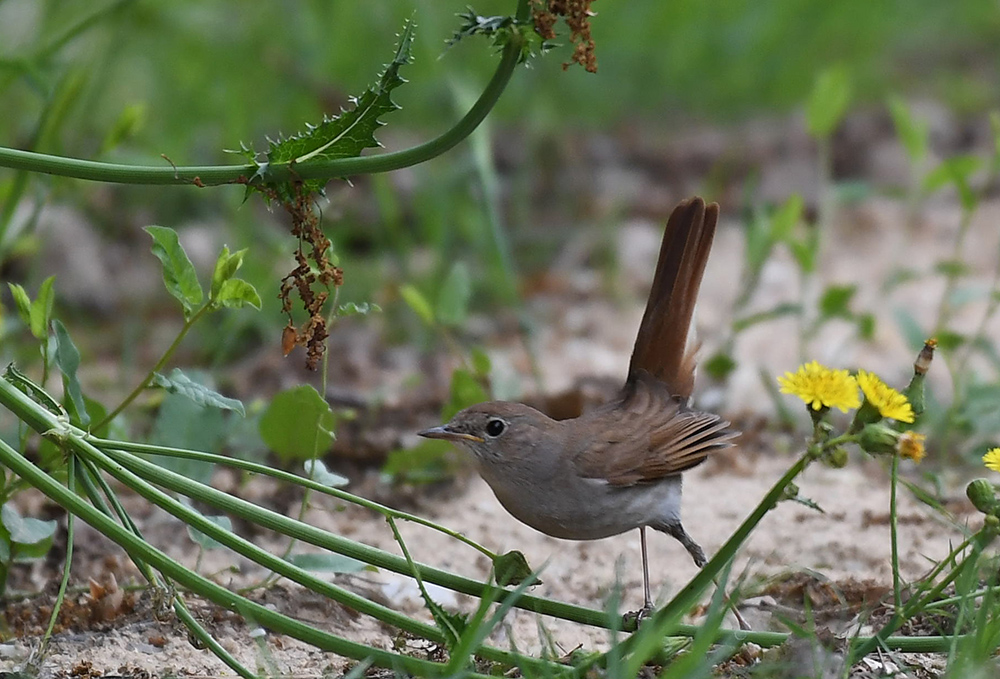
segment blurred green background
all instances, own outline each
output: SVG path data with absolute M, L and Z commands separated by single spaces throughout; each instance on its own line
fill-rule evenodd
M 354 187 L 331 182 L 324 225 L 349 271 L 341 301 L 386 301 L 385 288 L 407 280 L 434 291 L 457 258 L 469 261 L 476 300 L 510 302 L 516 289 L 510 251 L 520 272 L 545 267 L 563 236 L 536 229 L 542 210 L 572 222 L 582 211 L 563 191 L 555 204 L 539 193 L 539 176 L 564 174 L 575 143 L 600 136 L 669 139 L 691 124 L 732 125 L 748 119 L 784 116 L 802 106 L 819 73 L 835 64 L 847 67 L 853 83 L 852 110 L 882 105 L 888 93 L 935 100 L 959 115 L 976 115 L 998 105 L 1000 13 L 994 0 L 937 1 L 795 0 L 765 3 L 728 0 L 598 0 L 593 25 L 599 63 L 597 75 L 562 66 L 570 51 L 565 47 L 518 70 L 487 125 L 493 145 L 466 144 L 423 166 L 385 176 L 357 178 Z M 55 0 L 3 0 L 0 4 L 0 144 L 49 153 L 127 163 L 191 165 L 240 162 L 226 151 L 246 142 L 265 149 L 267 136 L 293 132 L 350 103 L 350 96 L 362 93 L 391 55 L 397 31 L 410 16 L 418 23 L 413 63 L 402 71 L 410 82 L 393 93 L 402 110 L 389 116 L 379 138 L 389 147 L 402 148 L 436 136 L 461 115 L 488 80 L 498 58 L 485 40 L 473 38 L 445 50 L 466 1 L 157 2 L 133 1 L 83 3 Z M 71 205 L 106 242 L 134 243 L 138 253 L 149 245 L 138 227 L 154 222 L 183 229 L 192 222 L 211 225 L 232 248 L 254 246 L 245 273 L 261 290 L 265 314 L 228 321 L 227 333 L 201 337 L 221 361 L 240 339 L 273 341 L 280 322 L 273 290 L 290 265 L 291 244 L 280 216 L 266 213 L 258 199 L 244 204 L 242 188 L 108 186 L 0 170 L 0 191 L 5 221 L 44 204 Z M 43 247 L 28 229 L 9 231 L 3 244 L 3 277 L 36 286 L 45 271 L 36 259 Z M 514 1 L 484 0 L 473 5 L 480 14 L 513 13 Z M 483 199 L 497 166 L 507 179 L 496 204 Z M 412 258 L 415 247 L 433 252 L 431 264 Z

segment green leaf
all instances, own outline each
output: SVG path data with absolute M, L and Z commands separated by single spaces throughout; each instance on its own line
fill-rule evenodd
M 307 477 L 319 483 L 328 487 L 335 488 L 348 485 L 349 481 L 348 479 L 338 474 L 329 471 L 323 461 L 318 459 L 305 460 L 304 469 Z
M 144 229 L 155 241 L 150 251 L 162 262 L 164 283 L 169 293 L 181 302 L 185 317 L 189 318 L 192 312 L 202 301 L 203 293 L 194 268 L 178 239 L 176 232 L 171 228 L 159 226 L 148 226 Z
M 990 122 L 991 132 L 993 136 L 994 148 L 994 162 L 1000 162 L 1000 111 L 992 111 L 990 114 Z
M 260 423 L 260 432 L 265 444 L 283 460 L 300 460 L 313 458 L 327 450 L 334 440 L 335 417 L 328 404 L 311 385 L 301 385 L 277 394 L 262 415 Z
M 844 66 L 837 66 L 828 69 L 819 75 L 807 103 L 806 114 L 807 128 L 812 136 L 822 138 L 830 136 L 843 118 L 852 95 L 852 88 L 850 74 Z
M 31 301 L 23 287 L 21 285 L 13 283 L 7 283 L 9 287 L 20 317 L 26 327 L 31 328 Z
M 459 368 L 453 371 L 450 389 L 450 396 L 442 414 L 442 419 L 449 420 L 460 410 L 475 404 L 490 400 L 489 395 L 478 377 L 470 371 L 463 368 Z
M 305 164 L 313 160 L 358 157 L 364 149 L 380 146 L 373 134 L 383 124 L 381 117 L 400 108 L 391 98 L 392 90 L 406 82 L 399 74 L 399 68 L 410 61 L 414 27 L 412 21 L 407 21 L 402 29 L 395 54 L 379 78 L 378 82 L 356 99 L 354 108 L 337 116 L 325 116 L 322 122 L 316 126 L 308 125 L 305 131 L 293 136 L 270 141 L 266 164 L 289 163 Z M 304 189 L 309 192 L 320 191 L 327 180 L 312 179 L 304 181 Z M 244 154 L 254 160 L 256 153 L 245 147 Z M 277 187 L 284 197 L 288 193 L 285 186 Z M 251 184 L 249 188 L 257 188 Z
M 418 316 L 427 326 L 434 326 L 434 312 L 427 298 L 416 288 L 409 284 L 404 284 L 399 290 L 401 296 L 406 303 Z
M 230 278 L 222 283 L 220 290 L 214 300 L 215 305 L 230 308 L 239 308 L 248 305 L 260 310 L 262 302 L 258 293 L 252 284 L 240 278 Z
M 898 134 L 911 163 L 915 165 L 921 162 L 927 155 L 929 144 L 929 125 L 924 121 L 914 118 L 903 99 L 893 94 L 888 100 L 888 106 Z
M 826 288 L 823 293 L 819 302 L 819 306 L 821 315 L 826 318 L 837 317 L 851 317 L 850 304 L 852 299 L 857 290 L 857 285 L 831 285 Z
M 226 548 L 223 544 L 210 537 L 204 533 L 188 525 L 187 529 L 190 539 L 197 544 L 203 549 L 208 550 L 219 549 Z M 233 528 L 231 519 L 227 516 L 223 515 L 217 515 L 211 516 L 205 515 L 205 519 L 228 532 L 232 532 Z
M 31 305 L 30 316 L 30 325 L 33 336 L 41 340 L 48 336 L 48 329 L 51 318 L 54 301 L 54 285 L 55 275 L 45 278 L 39 289 L 38 295 Z
M 790 241 L 794 228 L 802 218 L 804 207 L 803 198 L 798 194 L 792 194 L 783 205 L 774 212 L 771 218 L 771 238 L 776 241 Z
M 292 564 L 308 571 L 330 573 L 355 573 L 367 570 L 372 571 L 377 570 L 365 562 L 336 553 L 328 552 L 320 553 L 297 553 L 289 555 L 286 560 Z
M 523 553 L 517 550 L 513 550 L 496 556 L 493 561 L 495 582 L 502 587 L 509 585 L 516 586 L 530 578 L 534 579 L 532 584 L 542 584 L 542 581 L 532 577 L 533 573 Z
M 4 529 L 6 541 L 13 546 L 10 551 L 15 561 L 40 558 L 46 554 L 50 549 L 57 525 L 55 520 L 45 521 L 28 517 L 22 517 L 11 502 L 7 502 L 0 509 L 0 521 Z
M 140 131 L 144 126 L 147 116 L 147 106 L 141 102 L 128 105 L 124 108 L 112 127 L 106 135 L 101 145 L 100 154 L 103 155 Z
M 364 315 L 371 313 L 379 313 L 383 311 L 380 306 L 376 304 L 367 302 L 361 303 L 349 302 L 339 306 L 336 313 L 341 316 Z
M 207 451 L 215 451 L 221 447 L 227 429 L 223 412 L 216 408 L 207 408 L 179 393 L 168 393 L 160 407 L 150 435 L 150 444 Z M 214 464 L 198 460 L 181 459 L 163 455 L 150 455 L 150 460 L 163 467 L 191 479 L 206 483 L 210 482 L 214 471 Z
M 61 321 L 55 319 L 53 326 L 55 331 L 56 347 L 55 357 L 56 363 L 62 375 L 63 388 L 68 399 L 66 407 L 74 424 L 83 428 L 87 427 L 90 423 L 90 419 L 80 383 L 77 374 L 80 363 L 80 353 L 70 337 L 68 332 Z
M 874 315 L 870 313 L 858 314 L 856 321 L 860 338 L 865 341 L 871 341 L 875 339 L 876 319 Z
M 471 281 L 468 268 L 464 262 L 458 261 L 452 267 L 438 296 L 437 318 L 443 325 L 455 327 L 459 326 L 465 321 L 468 311 L 468 305 L 472 292 Z
M 737 366 L 735 359 L 730 355 L 724 352 L 719 352 L 702 362 L 700 366 L 712 379 L 721 381 L 727 378 Z
M 390 452 L 381 471 L 393 480 L 416 484 L 439 482 L 453 477 L 456 471 L 454 448 L 451 444 L 441 440 L 427 440 L 409 449 L 401 449 Z
M 925 340 L 928 336 L 926 332 L 908 308 L 902 307 L 898 307 L 893 310 L 893 315 L 897 325 L 907 344 L 912 350 L 916 350 L 923 346 Z
M 245 415 L 245 410 L 241 400 L 225 397 L 208 387 L 192 380 L 179 369 L 174 367 L 169 376 L 158 373 L 154 373 L 153 383 L 171 393 L 178 394 L 187 398 L 199 405 L 237 412 L 241 417 Z
M 475 375 L 482 379 L 487 379 L 490 375 L 492 367 L 490 358 L 486 352 L 479 347 L 473 347 L 470 353 L 471 362 Z
M 733 322 L 733 332 L 737 333 L 749 327 L 758 323 L 768 321 L 786 315 L 792 315 L 801 313 L 801 307 L 798 303 L 784 302 L 770 309 L 755 313 L 748 316 L 737 319 Z
M 231 254 L 227 246 L 224 245 L 222 251 L 217 259 L 213 273 L 210 291 L 210 297 L 214 299 L 218 296 L 223 284 L 232 278 L 242 265 L 245 254 L 248 250 L 244 249 Z
M 815 271 L 816 265 L 816 259 L 818 252 L 818 239 L 814 234 L 810 233 L 802 240 L 793 241 L 788 244 L 790 251 L 803 272 L 808 273 Z
M 969 155 L 956 155 L 944 161 L 924 177 L 923 187 L 926 192 L 932 192 L 950 184 L 958 191 L 963 208 L 967 211 L 975 207 L 977 200 L 969 183 L 970 177 L 982 167 L 983 162 L 980 157 Z

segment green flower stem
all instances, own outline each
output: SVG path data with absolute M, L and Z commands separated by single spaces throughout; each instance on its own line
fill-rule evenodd
M 187 334 L 197 321 L 210 310 L 213 300 L 210 299 L 194 314 L 187 320 L 173 341 L 154 366 L 150 370 L 145 377 L 126 397 L 121 403 L 110 412 L 98 423 L 92 426 L 90 430 L 97 431 L 108 424 L 140 395 L 152 382 L 156 373 L 162 370 L 176 351 Z
M 288 163 L 267 165 L 256 178 L 257 164 L 225 166 L 134 166 L 75 159 L 0 147 L 0 167 L 64 176 L 78 179 L 111 183 L 142 184 L 197 184 L 207 186 L 249 181 L 251 177 L 263 183 L 283 183 L 294 177 L 304 179 L 328 179 L 391 171 L 422 163 L 446 152 L 463 140 L 481 123 L 492 109 L 507 85 L 519 59 L 523 39 L 515 30 L 504 49 L 497 69 L 481 95 L 466 115 L 450 129 L 437 138 L 406 150 L 369 156 L 313 161 L 295 165 Z M 518 0 L 517 17 L 525 20 L 529 15 L 529 0 Z
M 622 653 L 635 653 L 648 658 L 658 649 L 664 635 L 679 632 L 683 634 L 694 632 L 697 628 L 683 631 L 674 622 L 693 606 L 704 591 L 712 584 L 713 580 L 735 556 L 738 550 L 767 513 L 774 508 L 784 495 L 786 487 L 807 467 L 813 458 L 808 452 L 801 456 L 772 487 L 761 501 L 727 541 L 710 560 L 672 600 L 643 623 L 643 630 L 648 626 L 654 628 L 658 632 L 632 636 L 623 643 Z M 782 644 L 787 635 L 776 633 L 738 632 L 719 630 L 718 640 L 725 643 L 753 641 L 763 646 Z
M 146 479 L 130 470 L 129 462 L 138 458 L 114 453 L 105 454 L 96 447 L 81 446 L 79 453 L 85 455 L 95 455 L 89 459 L 147 500 L 237 553 L 288 579 L 357 611 L 419 636 L 443 644 L 445 639 L 439 630 L 321 579 L 281 558 L 272 554 L 237 535 L 220 527 L 197 512 L 150 485 Z M 483 647 L 481 655 L 488 659 L 508 664 L 525 666 L 532 665 L 537 669 L 555 670 L 552 664 L 497 649 Z
M 45 472 L 26 459 L 4 441 L 0 439 L 0 461 L 50 498 L 120 545 L 130 556 L 153 566 L 167 577 L 218 605 L 233 611 L 245 611 L 262 625 L 276 632 L 287 635 L 319 648 L 342 656 L 359 660 L 371 659 L 377 665 L 389 668 L 400 668 L 420 676 L 437 675 L 444 666 L 440 664 L 374 648 L 321 631 L 240 596 L 217 584 L 191 571 L 120 525 L 75 494 L 70 492 Z M 67 444 L 84 443 L 65 436 Z
M 877 648 L 899 648 L 890 643 L 895 639 L 889 636 L 899 628 L 909 617 L 922 610 L 933 600 L 937 599 L 947 586 L 956 580 L 966 568 L 975 567 L 979 556 L 991 540 L 993 536 L 980 531 L 954 549 L 948 557 L 938 564 L 926 580 L 930 581 L 940 573 L 950 564 L 955 563 L 958 554 L 971 545 L 971 553 L 946 576 L 923 596 L 913 596 L 903 608 L 896 611 L 879 631 L 874 636 L 854 639 L 849 653 L 847 666 L 853 665 L 857 660 L 872 652 Z M 947 651 L 953 643 L 973 635 L 960 635 L 953 637 L 937 637 L 938 645 L 932 651 L 939 652 Z M 908 649 L 898 649 L 912 652 Z
M 890 505 L 889 510 L 890 532 L 891 564 L 893 582 L 894 610 L 898 611 L 902 609 L 902 597 L 901 582 L 899 572 L 898 531 L 897 496 L 899 454 L 894 452 L 891 456 L 890 479 Z
M 211 453 L 154 445 L 112 440 L 90 436 L 86 439 L 102 450 L 111 449 L 146 454 L 153 454 L 185 459 L 196 460 L 242 470 L 266 476 L 311 490 L 360 506 L 385 516 L 418 524 L 442 533 L 469 546 L 486 556 L 492 561 L 496 559 L 496 554 L 468 537 L 447 527 L 420 516 L 397 510 L 348 492 L 324 485 L 314 480 L 253 462 Z

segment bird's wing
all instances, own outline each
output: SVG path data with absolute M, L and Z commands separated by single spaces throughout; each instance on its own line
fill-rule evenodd
M 710 453 L 729 447 L 732 439 L 739 435 L 727 428 L 729 424 L 717 415 L 691 410 L 671 395 L 664 384 L 646 375 L 640 375 L 626 386 L 620 398 L 580 418 L 579 425 L 573 428 L 576 438 L 570 445 L 576 451 L 573 462 L 577 471 L 582 477 L 606 480 L 610 485 L 623 486 L 652 482 L 688 469 L 704 461 Z

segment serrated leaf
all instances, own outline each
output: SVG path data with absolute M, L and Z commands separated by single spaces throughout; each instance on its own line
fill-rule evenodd
M 383 124 L 381 117 L 400 108 L 391 98 L 392 90 L 406 82 L 399 74 L 399 68 L 410 62 L 414 25 L 408 20 L 401 31 L 395 54 L 380 76 L 377 83 L 354 101 L 354 107 L 338 116 L 326 116 L 319 125 L 307 125 L 306 131 L 293 136 L 270 140 L 267 155 L 267 163 L 306 163 L 312 160 L 321 159 L 327 160 L 359 156 L 364 149 L 381 146 L 375 138 L 375 131 Z M 305 190 L 312 192 L 321 190 L 326 180 L 305 180 Z M 245 154 L 252 159 L 257 155 L 250 149 L 246 149 Z
M 31 302 L 25 290 L 21 285 L 13 283 L 7 283 L 9 287 L 20 317 L 25 326 L 30 329 L 31 325 Z
M 279 393 L 275 396 L 260 419 L 260 433 L 265 444 L 283 460 L 310 459 L 327 450 L 334 440 L 335 417 L 328 404 L 311 385 L 301 385 Z
M 367 570 L 376 570 L 372 566 L 362 561 L 336 553 L 327 552 L 321 553 L 297 553 L 289 555 L 286 560 L 290 563 L 305 570 L 313 572 L 336 573 L 355 573 Z
M 348 485 L 349 480 L 341 475 L 329 471 L 323 461 L 318 459 L 305 460 L 304 467 L 306 476 L 316 482 L 331 488 L 335 488 Z
M 517 550 L 513 550 L 497 556 L 493 559 L 494 581 L 501 587 L 511 585 L 516 586 L 530 578 L 534 581 L 530 584 L 542 584 L 541 580 L 532 577 L 533 573 L 523 553 Z
M 220 549 L 226 546 L 206 534 L 188 525 L 188 534 L 191 540 L 200 546 L 204 550 Z M 228 532 L 232 532 L 233 528 L 231 519 L 227 516 L 221 515 L 207 516 L 206 514 L 205 519 Z
M 144 229 L 155 241 L 150 251 L 162 262 L 164 283 L 168 292 L 182 303 L 185 317 L 189 317 L 196 306 L 200 304 L 203 298 L 203 293 L 194 267 L 180 243 L 176 233 L 172 228 L 152 225 Z
M 460 261 L 453 265 L 443 285 L 438 297 L 437 318 L 443 325 L 454 326 L 459 326 L 465 321 L 472 292 L 470 275 L 467 265 Z
M 851 97 L 851 85 L 850 74 L 844 66 L 837 66 L 828 69 L 819 75 L 807 103 L 806 120 L 809 133 L 815 137 L 827 137 L 831 135 L 844 116 Z
M 54 285 L 55 275 L 45 278 L 39 289 L 38 295 L 31 305 L 30 316 L 30 323 L 31 331 L 34 337 L 41 340 L 48 336 L 48 326 L 51 318 L 54 301 Z
M 401 296 L 406 303 L 418 316 L 427 326 L 434 326 L 434 313 L 429 301 L 419 290 L 410 284 L 407 284 L 400 287 L 399 291 Z
M 223 396 L 212 389 L 189 378 L 182 370 L 175 367 L 168 376 L 160 373 L 154 373 L 153 381 L 155 385 L 163 388 L 169 392 L 184 396 L 200 406 L 233 411 L 238 413 L 241 417 L 245 415 L 245 408 L 240 400 Z
M 232 278 L 242 265 L 244 257 L 248 249 L 243 249 L 231 254 L 227 246 L 224 245 L 217 259 L 213 273 L 212 281 L 210 291 L 210 298 L 216 298 L 223 284 Z
M 241 278 L 231 278 L 223 282 L 217 296 L 215 297 L 214 304 L 229 308 L 241 308 L 248 305 L 260 310 L 262 302 L 258 293 L 253 285 Z
M 55 332 L 56 348 L 55 357 L 57 366 L 61 372 L 64 391 L 68 398 L 66 406 L 73 422 L 79 426 L 86 428 L 90 423 L 90 419 L 80 383 L 77 376 L 77 372 L 80 364 L 80 353 L 70 337 L 68 332 L 61 321 L 55 320 L 53 324 Z

